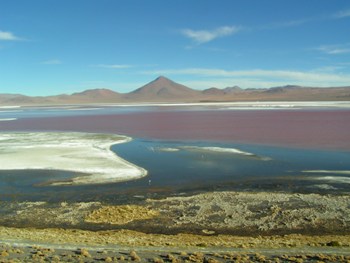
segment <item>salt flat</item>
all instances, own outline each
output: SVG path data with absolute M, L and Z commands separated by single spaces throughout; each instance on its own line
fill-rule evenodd
M 97 106 L 96 105 L 108 107 L 147 107 L 151 106 L 164 107 L 179 107 L 183 106 L 187 107 L 191 106 L 214 107 L 223 107 L 223 109 L 239 110 L 242 109 L 252 109 L 256 110 L 263 109 L 294 109 L 317 108 L 341 108 L 345 109 L 350 108 L 350 101 L 234 101 L 232 102 L 202 102 L 164 103 L 156 103 L 152 102 L 144 103 L 122 103 L 106 104 L 108 103 L 100 104 L 88 104 Z
M 0 118 L 0 121 L 12 121 L 18 119 L 16 118 Z
M 76 172 L 80 174 L 68 181 L 53 182 L 52 185 L 83 184 L 97 184 L 115 182 L 137 179 L 146 175 L 147 171 L 128 162 L 118 156 L 110 150 L 111 145 L 128 142 L 131 138 L 124 136 L 105 134 L 81 133 L 69 132 L 65 133 L 53 132 L 35 132 L 31 133 L 0 133 L 0 170 L 24 170 L 29 169 L 52 170 L 58 170 Z

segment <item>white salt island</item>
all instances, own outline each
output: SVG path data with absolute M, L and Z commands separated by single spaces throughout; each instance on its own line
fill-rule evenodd
M 112 145 L 127 142 L 131 140 L 129 137 L 118 135 L 69 132 L 30 132 L 28 133 L 0 133 L 0 170 L 59 170 L 63 171 L 76 172 L 77 176 L 67 181 L 59 181 L 51 183 L 51 185 L 70 185 L 111 183 L 137 179 L 147 175 L 147 170 L 130 163 L 116 155 L 110 148 Z

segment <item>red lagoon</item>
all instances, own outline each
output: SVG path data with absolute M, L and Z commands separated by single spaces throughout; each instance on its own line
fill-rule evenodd
M 176 140 L 202 140 L 224 142 L 262 144 L 310 148 L 350 150 L 350 110 L 260 110 L 238 111 L 231 110 L 223 111 L 218 110 L 204 111 L 153 111 L 83 116 L 56 117 L 44 118 L 21 119 L 14 121 L 0 123 L 0 130 L 5 131 L 73 131 L 96 132 L 124 134 L 134 137 L 153 139 Z

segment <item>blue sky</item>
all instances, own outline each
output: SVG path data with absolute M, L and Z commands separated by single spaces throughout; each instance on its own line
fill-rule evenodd
M 0 93 L 20 93 L 30 95 L 47 95 L 69 93 L 96 88 L 107 88 L 121 92 L 129 92 L 162 75 L 195 89 L 220 88 L 237 85 L 243 88 L 264 88 L 289 84 L 309 86 L 350 86 L 350 1 L 346 0 L 254 0 L 206 0 L 178 0 L 174 1 L 156 0 L 73 0 L 0 0 Z

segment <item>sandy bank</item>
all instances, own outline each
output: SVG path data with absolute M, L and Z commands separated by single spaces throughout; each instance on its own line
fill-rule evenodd
M 142 168 L 136 166 L 119 157 L 110 150 L 111 145 L 128 142 L 130 138 L 125 136 L 101 134 L 79 133 L 37 132 L 39 133 L 0 133 L 0 156 L 1 170 L 24 170 L 28 169 L 59 170 L 79 173 L 80 175 L 73 178 L 68 181 L 52 182 L 51 185 L 84 184 L 95 184 L 115 182 L 137 179 L 146 175 L 147 171 Z

